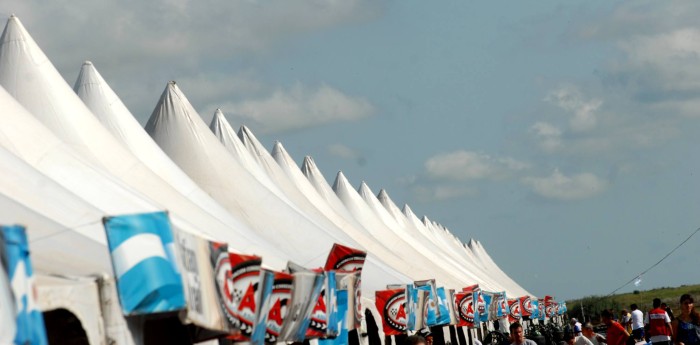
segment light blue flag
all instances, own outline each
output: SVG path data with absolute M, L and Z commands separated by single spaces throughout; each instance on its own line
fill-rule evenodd
M 337 336 L 340 331 L 338 327 L 338 320 L 339 316 L 338 313 L 337 296 L 336 271 L 326 271 L 326 283 L 327 285 L 325 290 L 327 302 L 326 301 L 327 313 L 327 326 L 326 335 L 330 337 Z
M 425 310 L 424 319 L 425 325 L 429 327 L 437 325 L 437 308 L 436 297 L 430 285 L 422 286 L 416 288 L 420 290 L 426 291 L 428 297 L 425 300 Z
M 495 320 L 495 315 L 491 314 L 495 311 L 491 310 L 493 296 L 492 293 L 486 291 L 482 291 L 481 290 L 480 295 L 483 299 L 483 300 L 485 307 L 483 312 L 479 316 L 480 321 L 482 322 L 486 322 L 492 319 L 493 317 Z
M 438 287 L 437 290 L 437 299 L 438 309 L 439 313 L 436 321 L 438 325 L 445 325 L 450 323 L 450 311 L 448 305 L 449 301 L 447 298 L 446 292 L 444 287 Z
M 406 326 L 408 330 L 417 330 L 416 326 L 417 306 L 418 294 L 418 290 L 411 283 L 406 286 L 406 306 L 405 308 L 407 316 L 407 324 Z
M 539 317 L 539 309 L 538 300 L 536 299 L 532 299 L 531 301 L 532 309 L 530 318 L 533 320 L 538 319 Z
M 43 345 L 48 343 L 42 314 L 38 309 L 34 299 L 33 272 L 25 229 L 21 226 L 1 226 L 4 248 L 0 249 L 3 259 L 7 264 L 7 270 L 12 291 L 15 297 L 16 329 L 14 340 L 15 344 Z
M 250 345 L 265 345 L 265 338 L 267 317 L 272 306 L 272 291 L 274 279 L 274 272 L 263 268 L 260 272 L 260 285 L 258 299 L 260 302 L 260 306 L 256 309 L 255 323 L 253 327 L 253 331 L 250 338 Z
M 318 339 L 319 345 L 349 345 L 347 322 L 348 296 L 348 290 L 336 290 L 336 294 L 337 298 L 336 302 L 337 308 L 337 314 L 338 316 L 336 320 L 337 324 L 337 328 L 339 331 L 338 335 L 334 338 L 324 339 Z
M 507 300 L 506 292 L 505 291 L 494 294 L 497 298 L 497 316 L 498 318 L 502 318 L 507 317 L 510 312 L 510 309 Z
M 185 300 L 182 280 L 177 268 L 177 262 L 175 258 L 173 236 L 167 214 L 163 212 L 106 217 L 103 221 L 107 236 L 115 276 L 123 313 L 129 315 L 156 313 L 180 310 L 185 308 Z

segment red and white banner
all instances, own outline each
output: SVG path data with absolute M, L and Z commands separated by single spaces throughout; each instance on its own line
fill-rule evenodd
M 520 304 L 521 315 L 524 317 L 529 317 L 532 315 L 533 311 L 533 306 L 531 300 L 529 296 L 524 296 L 519 298 Z
M 283 326 L 283 322 L 289 310 L 290 302 L 292 294 L 293 275 L 282 272 L 275 272 L 272 293 L 272 305 L 268 313 L 266 324 L 266 329 L 265 342 L 269 344 L 276 344 Z
M 508 319 L 510 323 L 513 323 L 521 320 L 522 316 L 520 303 L 520 299 L 518 298 L 516 299 L 508 299 L 508 304 L 510 311 L 509 309 Z
M 367 256 L 367 252 L 335 243 L 332 248 L 327 259 L 324 269 L 326 271 L 334 270 L 339 271 L 346 271 L 350 272 L 357 271 L 361 271 Z
M 392 290 L 388 290 L 376 291 L 375 295 L 376 299 L 375 301 L 377 309 L 382 316 L 382 324 L 385 335 L 400 335 L 406 333 L 406 329 L 407 317 L 405 308 L 406 300 L 405 289 L 394 289 Z

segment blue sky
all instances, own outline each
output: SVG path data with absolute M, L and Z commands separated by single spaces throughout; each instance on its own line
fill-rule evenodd
M 0 14 L 16 13 L 71 85 L 83 60 L 91 60 L 143 124 L 168 80 L 175 79 L 207 122 L 219 106 L 234 125 L 247 124 L 269 148 L 278 139 L 298 161 L 311 154 L 329 180 L 341 169 L 356 186 L 364 179 L 376 192 L 385 187 L 396 202 L 410 204 L 415 212 L 442 223 L 464 240 L 478 238 L 501 268 L 533 294 L 570 298 L 610 292 L 661 258 L 700 225 L 697 146 L 700 115 L 700 5 L 692 1 L 512 1 L 336 1 L 328 0 L 252 1 L 69 1 L 9 0 L 0 5 Z M 697 283 L 700 239 L 695 238 L 643 278 L 641 288 Z

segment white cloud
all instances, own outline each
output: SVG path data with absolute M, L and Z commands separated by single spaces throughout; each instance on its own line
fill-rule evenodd
M 569 85 L 565 85 L 551 91 L 546 97 L 545 100 L 560 107 L 565 110 L 572 113 L 572 117 L 569 121 L 569 125 L 572 130 L 578 132 L 588 131 L 595 128 L 597 123 L 596 111 L 602 104 L 602 100 L 596 99 L 585 100 L 583 95 L 575 86 Z
M 208 112 L 225 101 L 238 100 L 251 95 L 230 94 L 243 88 L 247 90 L 259 83 L 238 66 L 240 59 L 275 53 L 280 43 L 308 33 L 379 17 L 383 11 L 384 2 L 361 0 L 297 0 L 279 1 L 237 0 L 102 0 L 98 1 L 82 0 L 5 0 L 0 2 L 0 14 L 16 13 L 27 29 L 57 68 L 71 85 L 83 60 L 92 60 L 112 87 L 142 122 L 148 116 L 167 82 L 174 79 L 181 83 L 195 107 L 203 107 Z M 189 86 L 188 81 L 205 91 L 200 92 Z M 215 97 L 204 92 L 228 96 Z
M 341 158 L 348 159 L 356 159 L 361 156 L 358 151 L 341 144 L 333 144 L 328 147 L 328 152 L 333 155 Z
M 539 139 L 539 143 L 540 147 L 546 151 L 551 152 L 555 151 L 562 147 L 562 138 L 561 140 L 562 131 L 557 127 L 549 123 L 545 122 L 538 122 L 531 126 L 530 131 Z
M 588 198 L 596 195 L 600 193 L 606 188 L 607 182 L 591 173 L 582 173 L 570 176 L 563 175 L 558 169 L 555 169 L 552 175 L 544 177 L 529 177 L 523 178 L 522 182 L 533 190 L 537 194 L 546 198 L 562 200 L 572 200 Z
M 477 189 L 467 186 L 441 185 L 437 186 L 417 186 L 412 189 L 412 192 L 418 201 L 425 202 L 443 201 L 445 200 L 456 199 L 465 196 L 474 196 L 478 194 Z
M 495 158 L 485 154 L 481 153 L 463 150 L 436 155 L 428 159 L 424 164 L 428 176 L 435 179 L 442 179 L 459 181 L 484 178 L 495 179 L 503 178 L 515 172 L 527 169 L 529 164 L 507 157 L 505 158 Z
M 311 127 L 333 122 L 358 120 L 374 114 L 374 108 L 366 99 L 349 96 L 334 88 L 327 85 L 323 85 L 316 89 L 311 89 L 298 82 L 288 90 L 278 89 L 268 96 L 263 98 L 246 100 L 224 104 L 221 109 L 229 109 L 233 117 L 250 126 L 256 128 L 261 132 L 276 132 Z

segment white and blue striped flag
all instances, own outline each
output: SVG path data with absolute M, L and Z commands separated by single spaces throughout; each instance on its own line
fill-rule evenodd
M 15 325 L 9 325 L 10 329 L 15 328 L 14 337 L 14 344 L 21 344 L 42 345 L 48 343 L 42 314 L 36 305 L 33 272 L 30 259 L 28 243 L 24 227 L 14 225 L 12 226 L 2 226 L 1 230 L 4 245 L 0 249 L 2 260 L 7 266 L 7 271 L 12 292 L 14 296 L 14 309 L 16 317 Z M 2 325 L 4 331 L 5 324 Z
M 103 221 L 107 236 L 115 276 L 123 313 L 127 315 L 158 313 L 185 309 L 185 300 L 182 280 L 177 268 L 177 262 L 175 258 L 173 237 L 167 213 L 163 212 L 105 217 Z

